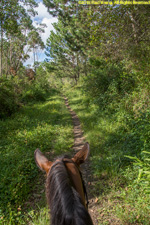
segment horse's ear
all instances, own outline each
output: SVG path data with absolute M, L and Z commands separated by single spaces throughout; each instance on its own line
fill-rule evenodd
M 47 173 L 48 173 L 52 165 L 52 161 L 51 163 L 42 153 L 39 149 L 36 149 L 34 153 L 35 161 L 37 165 L 41 170 L 46 172 Z
M 79 165 L 85 162 L 86 159 L 88 158 L 90 150 L 88 142 L 86 143 L 85 144 L 81 150 L 75 154 L 75 156 L 71 159 Z

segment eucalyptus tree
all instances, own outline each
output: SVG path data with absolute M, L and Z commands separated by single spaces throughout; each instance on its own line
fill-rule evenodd
M 35 62 L 38 61 L 38 57 L 37 53 L 38 55 L 38 50 L 41 49 L 43 50 L 45 47 L 45 46 L 39 33 L 38 29 L 34 28 L 36 29 L 31 30 L 28 35 L 28 43 L 30 50 L 31 48 L 33 52 L 34 64 L 35 66 Z
M 77 57 L 78 59 L 78 50 L 74 49 L 73 51 L 72 47 L 66 39 L 64 33 L 65 35 L 67 31 L 68 32 L 69 27 L 64 27 L 61 21 L 60 21 L 56 24 L 55 22 L 54 29 L 55 27 L 55 32 L 52 31 L 50 36 L 47 41 L 47 50 L 46 52 L 47 56 L 48 56 L 53 59 L 57 65 L 56 67 L 57 69 L 57 75 L 58 73 L 60 77 L 69 77 L 75 79 L 76 83 L 77 82 L 79 74 L 79 63 Z M 77 70 L 78 72 L 78 77 L 77 74 Z
M 5 38 L 5 41 L 12 36 L 18 36 L 21 34 L 20 25 L 21 27 L 22 18 L 26 18 L 27 16 L 29 19 L 28 14 L 29 14 L 34 16 L 36 13 L 34 9 L 34 8 L 38 6 L 38 5 L 35 0 L 12 0 L 14 1 L 8 0 L 1 0 L 0 5 L 0 49 L 0 73 L 2 76 L 3 70 L 3 42 Z M 26 6 L 26 10 L 25 8 Z

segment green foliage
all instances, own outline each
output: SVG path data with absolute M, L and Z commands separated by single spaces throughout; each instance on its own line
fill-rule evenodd
M 113 101 L 120 101 L 120 96 L 123 97 L 127 94 L 128 94 L 134 89 L 135 85 L 135 80 L 134 76 L 127 71 L 122 63 L 118 64 L 114 63 L 105 59 L 96 57 L 98 58 L 91 58 L 90 61 L 91 67 L 92 65 L 91 73 L 89 73 L 87 77 L 84 78 L 83 86 L 85 93 L 91 97 L 91 101 L 93 101 L 102 109 L 104 108 Z
M 44 103 L 38 103 L 30 105 L 24 107 L 10 118 L 0 122 L 0 137 L 1 141 L 0 150 L 1 155 L 0 160 L 0 181 L 1 179 L 0 188 L 0 224 L 9 224 L 13 225 L 20 224 L 27 224 L 27 220 L 31 222 L 30 210 L 30 206 L 27 210 L 29 214 L 29 218 L 24 211 L 24 204 L 29 201 L 29 196 L 35 193 L 30 194 L 33 190 L 35 181 L 38 173 L 40 173 L 34 161 L 34 152 L 36 148 L 40 148 L 42 152 L 50 152 L 52 159 L 56 156 L 69 151 L 73 143 L 72 134 L 72 125 L 70 115 L 65 106 L 63 99 L 59 97 L 57 92 L 53 91 L 50 98 Z M 35 217 L 36 220 L 39 220 Z

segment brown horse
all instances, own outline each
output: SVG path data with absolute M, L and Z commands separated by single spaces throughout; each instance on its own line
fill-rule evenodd
M 85 185 L 84 184 L 80 170 L 80 164 L 84 163 L 87 158 L 89 154 L 89 145 L 87 142 L 82 149 L 77 153 L 76 153 L 74 157 L 70 159 L 66 156 L 58 158 L 53 162 L 49 161 L 41 152 L 38 148 L 35 152 L 35 159 L 36 163 L 39 168 L 47 173 L 46 188 L 46 194 L 48 203 L 50 208 L 51 218 L 51 225 L 93 225 L 92 221 L 87 209 L 87 203 L 88 203 Z

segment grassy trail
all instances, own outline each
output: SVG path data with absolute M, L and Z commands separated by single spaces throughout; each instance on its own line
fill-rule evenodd
M 60 94 L 54 91 L 45 103 L 36 103 L 26 106 L 17 113 L 12 116 L 12 117 L 0 122 L 0 176 L 1 183 L 0 184 L 0 224 L 8 225 L 25 224 L 48 224 L 48 218 L 47 222 L 42 221 L 43 215 L 48 214 L 45 201 L 40 196 L 44 195 L 44 186 L 43 179 L 39 185 L 38 177 L 39 171 L 34 162 L 34 150 L 39 147 L 42 152 L 50 152 L 50 156 L 54 157 L 70 150 L 73 144 L 72 124 L 71 117 Z M 37 215 L 35 213 L 34 209 L 36 207 Z M 38 212 L 37 208 L 40 208 L 39 213 Z
M 44 185 L 44 177 L 35 165 L 34 158 L 34 151 L 37 147 L 50 158 L 60 155 L 71 150 L 73 143 L 73 131 L 71 115 L 65 105 L 64 99 L 55 91 L 44 103 L 40 102 L 25 106 L 17 113 L 10 118 L 0 122 L 0 210 L 0 224 L 5 225 L 15 225 L 19 224 L 38 225 L 48 225 L 49 221 L 48 208 L 45 200 Z M 69 100 L 69 104 L 79 117 L 86 140 L 90 143 L 91 155 L 91 162 L 93 179 L 90 190 L 95 198 L 94 204 L 96 205 L 98 224 L 101 225 L 105 224 L 118 225 L 149 225 L 150 218 L 149 213 L 150 206 L 149 199 L 140 185 L 136 182 L 137 172 L 133 171 L 124 155 L 131 152 L 126 152 L 128 143 L 125 142 L 125 135 L 129 129 L 123 121 L 124 114 L 122 116 L 108 112 L 101 112 L 94 104 L 89 105 L 88 99 L 85 98 L 78 88 L 66 91 L 66 95 Z

